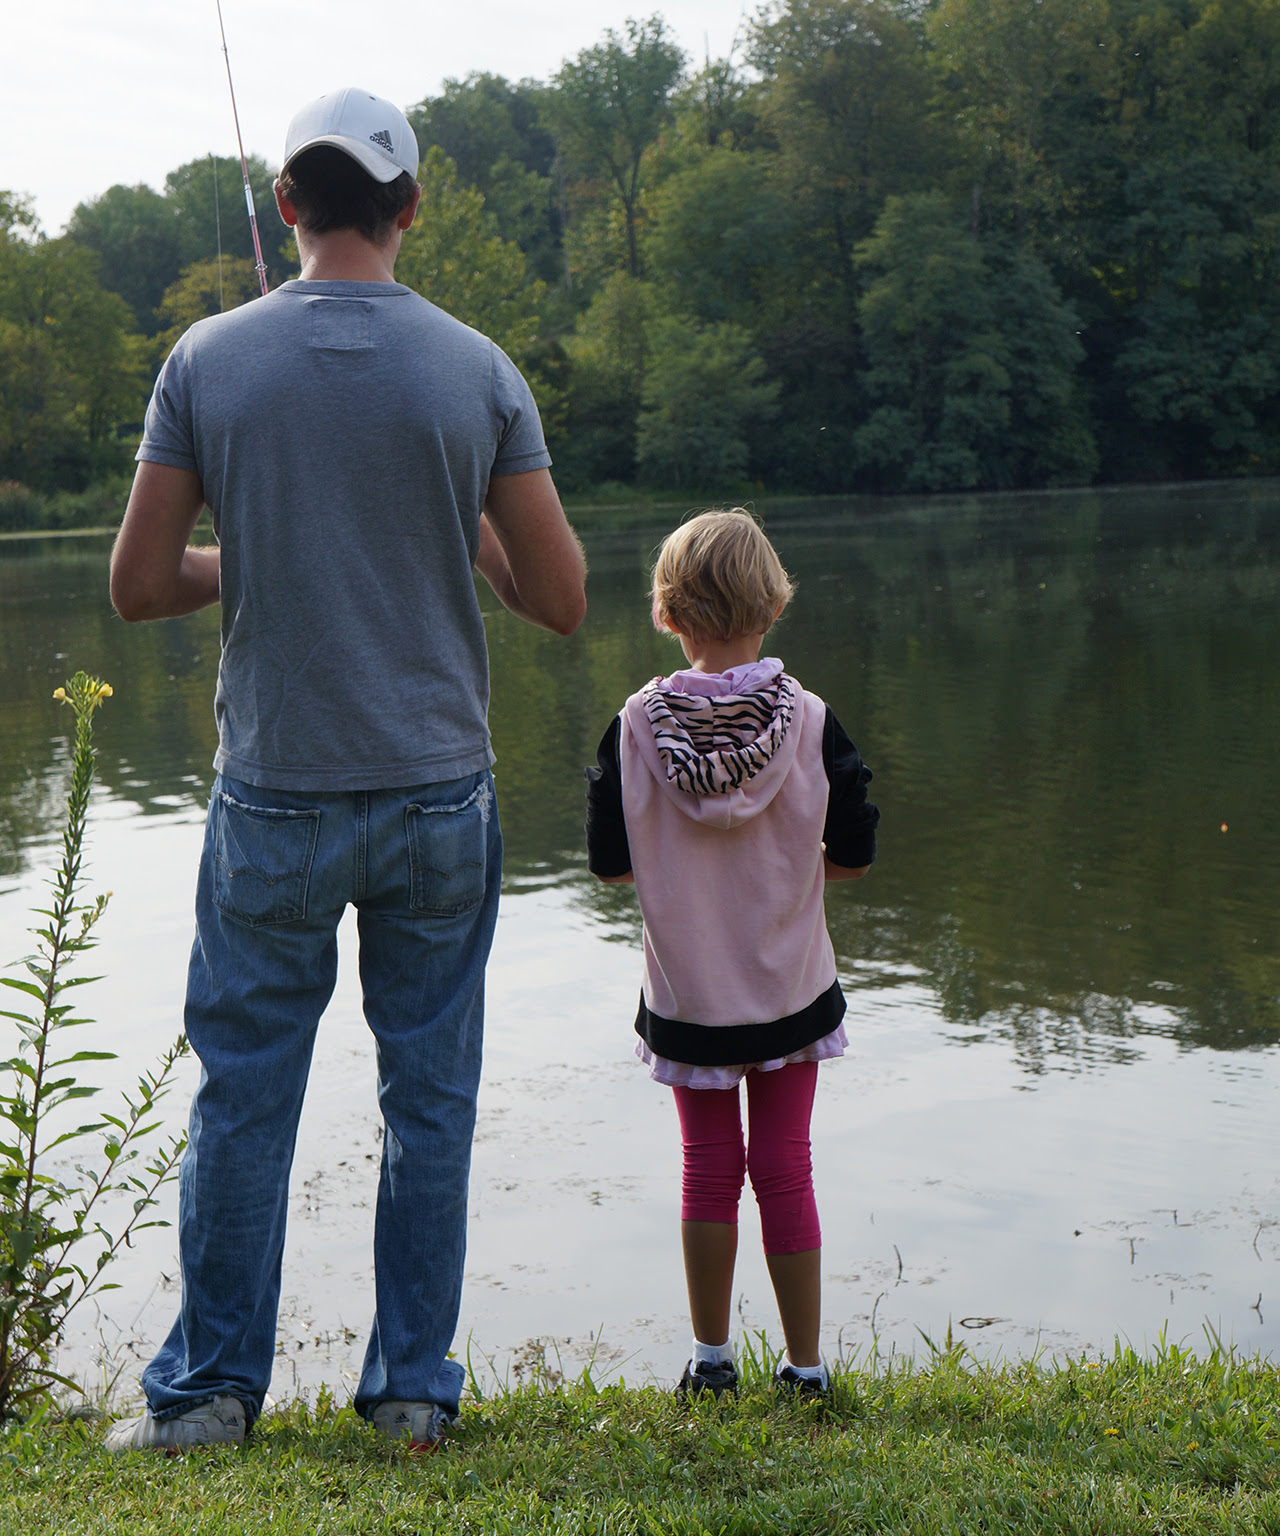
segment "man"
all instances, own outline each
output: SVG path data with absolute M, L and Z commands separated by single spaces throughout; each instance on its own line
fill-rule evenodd
M 502 847 L 489 770 L 487 661 L 473 566 L 517 616 L 567 636 L 585 614 L 584 563 L 553 486 L 537 411 L 523 378 L 496 346 L 394 281 L 395 256 L 418 210 L 417 145 L 402 112 L 366 91 L 344 90 L 307 105 L 291 122 L 275 200 L 296 235 L 302 275 L 261 300 L 197 324 L 177 343 L 154 388 L 131 497 L 110 564 L 112 602 L 127 622 L 180 615 L 221 600 L 222 652 L 215 702 L 220 739 L 197 892 L 197 930 L 188 979 L 186 1030 L 203 1068 L 180 1177 L 181 1313 L 142 1379 L 149 1411 L 109 1432 L 112 1449 L 241 1442 L 261 1408 L 272 1368 L 291 1159 L 317 1022 L 335 984 L 337 924 L 348 902 L 357 906 L 364 1010 L 377 1044 L 378 1098 L 385 1124 L 375 1235 L 376 1313 L 355 1404 L 381 1433 L 431 1446 L 457 1411 L 463 1370 L 448 1358 L 460 1303 L 469 1161 L 480 1066 L 484 970 L 495 920 Z M 211 506 L 219 549 L 186 546 L 203 504 Z

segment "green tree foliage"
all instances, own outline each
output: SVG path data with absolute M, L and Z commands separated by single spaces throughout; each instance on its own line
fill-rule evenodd
M 1244 153 L 1264 156 L 1274 164 L 1280 144 L 1280 7 L 1271 0 L 1210 0 L 1194 8 L 1198 14 L 1177 54 L 1173 94 L 1180 109 L 1178 113 L 1187 148 L 1209 148 L 1225 154 Z
M 254 261 L 254 249 L 246 207 L 242 173 L 238 158 L 205 156 L 185 163 L 166 176 L 164 197 L 172 206 L 179 237 L 180 268 L 218 256 L 220 229 L 222 255 Z M 293 275 L 296 269 L 293 239 L 281 223 L 272 192 L 275 170 L 258 156 L 248 156 L 247 163 L 269 283 L 274 286 Z
M 788 166 L 788 178 L 796 193 L 807 198 L 810 233 L 828 242 L 841 284 L 847 284 L 848 260 L 857 241 L 869 234 L 886 196 L 927 184 L 940 167 L 942 152 L 930 115 L 921 109 L 929 94 L 924 49 L 913 6 L 886 0 L 789 0 L 763 13 L 751 32 L 749 60 L 771 80 L 762 108 Z
M 768 0 L 745 18 L 742 52 L 690 72 L 661 15 L 632 21 L 569 58 L 546 84 L 475 72 L 411 111 L 423 154 L 424 213 L 406 240 L 399 275 L 439 304 L 494 335 L 532 374 L 563 484 L 572 489 L 636 476 L 640 443 L 668 442 L 662 400 L 680 396 L 667 339 L 684 333 L 709 377 L 725 349 L 746 348 L 777 396 L 767 430 L 751 434 L 750 474 L 770 489 L 840 492 L 876 487 L 1035 485 L 1080 479 L 1258 473 L 1280 468 L 1280 363 L 1274 298 L 1280 211 L 1280 0 Z M 217 255 L 216 212 L 227 258 L 252 257 L 236 161 L 206 157 L 171 172 L 162 192 L 118 186 L 76 210 L 67 238 L 97 255 L 99 282 L 126 300 L 139 329 L 166 334 L 212 307 L 207 264 Z M 39 474 L 75 484 L 89 460 L 53 443 L 68 387 L 44 389 Z M 21 438 L 40 344 L 24 363 L 7 335 L 4 440 Z M 270 167 L 250 164 L 273 283 L 293 269 L 269 200 Z M 0 206 L 0 227 L 30 244 L 29 210 L 13 199 Z M 649 478 L 684 477 L 650 445 L 643 456 Z
M 1114 372 L 1131 412 L 1142 426 L 1133 469 L 1159 474 L 1228 473 L 1241 463 L 1274 474 L 1280 467 L 1280 171 L 1202 158 L 1180 164 L 1151 166 L 1135 172 L 1128 189 L 1132 211 L 1125 225 L 1127 264 L 1136 286 Z
M 872 237 L 858 250 L 858 264 L 871 278 L 860 308 L 870 368 L 866 380 L 872 411 L 854 436 L 858 458 L 890 488 L 929 489 L 1087 480 L 1094 466 L 1093 442 L 1074 412 L 1072 372 L 1083 351 L 1075 336 L 1075 316 L 1061 299 L 1043 265 L 1024 253 L 1004 251 L 992 262 L 958 222 L 942 194 L 926 193 L 889 201 Z
M 683 69 L 684 52 L 674 44 L 660 15 L 644 21 L 628 20 L 622 35 L 609 29 L 602 42 L 579 53 L 575 60 L 567 61 L 554 78 L 555 90 L 546 97 L 546 114 L 565 156 L 585 174 L 604 176 L 616 194 L 623 212 L 628 270 L 633 278 L 639 275 L 637 227 L 644 160 L 670 115 L 670 98 Z
M 8 191 L 0 191 L 0 234 L 16 239 L 34 237 L 39 233 L 38 221 L 30 198 Z
M 518 363 L 529 355 L 538 335 L 540 306 L 546 285 L 527 275 L 525 259 L 518 245 L 503 239 L 493 217 L 485 210 L 484 199 L 475 189 L 459 185 L 454 166 L 437 147 L 430 149 L 418 169 L 423 192 L 417 219 L 404 236 L 396 269 L 397 279 L 460 319 L 492 337 Z
M 643 243 L 648 263 L 671 293 L 675 309 L 708 321 L 733 320 L 753 327 L 784 323 L 800 296 L 791 281 L 801 260 L 795 244 L 808 233 L 796 217 L 794 201 L 782 179 L 775 175 L 774 157 L 765 151 L 702 150 L 664 180 L 649 200 L 653 224 Z
M 133 312 L 138 329 L 151 336 L 165 323 L 159 312 L 162 299 L 186 267 L 218 257 L 254 261 L 254 254 L 239 162 L 235 158 L 207 156 L 184 164 L 168 174 L 163 195 L 145 186 L 113 186 L 99 197 L 76 207 L 67 229 L 68 238 L 98 254 L 101 285 L 124 298 Z M 284 235 L 271 191 L 274 173 L 259 157 L 249 157 L 248 163 L 269 283 L 278 284 L 296 271 L 292 239 Z
M 760 114 L 760 94 L 730 59 L 708 60 L 704 67 L 673 92 L 672 103 L 677 126 L 686 140 L 706 148 L 746 149 L 760 146 L 764 137 Z
M 164 328 L 156 336 L 157 359 L 163 360 L 183 333 L 199 320 L 237 307 L 260 296 L 260 285 L 254 261 L 240 257 L 199 261 L 186 268 L 175 282 L 166 289 L 156 313 Z
M 767 281 L 776 301 L 772 317 L 756 333 L 770 371 L 782 384 L 782 412 L 759 464 L 767 483 L 834 491 L 856 486 L 851 438 L 865 411 L 858 305 L 861 287 L 852 258 L 858 242 L 870 234 L 885 198 L 932 184 L 952 151 L 928 108 L 929 79 L 916 7 L 889 0 L 786 0 L 760 12 L 750 34 L 748 58 L 765 79 L 758 96 L 760 113 L 776 147 L 768 179 L 790 211 L 795 234 L 784 247 L 770 246 L 780 259 Z
M 1118 43 L 1111 25 L 1109 0 L 940 0 L 927 16 L 929 33 L 946 103 L 958 126 L 976 211 L 981 199 L 991 200 L 1021 241 L 1034 229 L 1043 237 L 1059 222 L 1079 179 L 1093 169 L 1099 125 L 1106 122 L 1117 90 Z
M 14 480 L 39 489 L 78 488 L 118 467 L 125 456 L 116 434 L 120 424 L 140 420 L 145 401 L 146 373 L 143 344 L 133 331 L 132 316 L 124 300 L 99 286 L 96 255 L 65 237 L 53 241 L 40 238 L 26 209 L 14 198 L 3 203 L 9 223 L 0 238 L 0 480 Z
M 455 164 L 460 182 L 479 190 L 504 239 L 519 244 L 536 276 L 555 283 L 562 274 L 558 184 L 555 177 L 555 143 L 538 115 L 542 88 L 530 80 L 515 84 L 492 74 L 474 73 L 462 80 L 447 80 L 440 96 L 427 98 L 408 114 L 423 155 L 436 146 Z
M 138 329 L 147 334 L 155 328 L 156 310 L 166 290 L 182 267 L 182 241 L 172 201 L 144 185 L 132 186 L 115 185 L 93 201 L 76 206 L 66 232 L 73 241 L 98 253 L 99 275 L 103 286 L 120 295 L 131 308 Z
M 713 490 L 744 478 L 750 461 L 748 437 L 751 428 L 775 414 L 779 384 L 765 379 L 765 367 L 747 330 L 730 322 L 707 324 L 665 315 L 650 327 L 651 355 L 642 385 L 635 458 L 642 478 L 648 484 L 672 489 Z
M 648 331 L 657 304 L 651 287 L 621 271 L 606 279 L 579 318 L 573 335 L 565 340 L 565 349 L 570 365 L 570 381 L 564 415 L 570 429 L 553 434 L 550 446 L 556 462 L 558 478 L 570 491 L 606 481 L 628 482 L 635 472 L 637 422 L 649 352 Z
M 765 149 L 727 150 L 723 148 L 686 154 L 650 198 L 651 221 L 644 247 L 667 311 L 712 323 L 728 321 L 749 329 L 770 375 L 779 385 L 780 411 L 756 445 L 752 465 L 768 484 L 827 490 L 850 489 L 854 469 L 847 442 L 858 417 L 861 394 L 857 313 L 849 311 L 845 286 L 835 287 L 825 260 L 815 258 L 812 230 L 776 155 Z

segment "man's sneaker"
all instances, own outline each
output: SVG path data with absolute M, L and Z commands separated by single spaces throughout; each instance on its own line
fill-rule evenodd
M 246 1418 L 243 1403 L 233 1396 L 219 1396 L 172 1418 L 158 1420 L 148 1411 L 139 1416 L 117 1422 L 107 1431 L 104 1441 L 107 1450 L 115 1452 L 153 1448 L 175 1454 L 192 1447 L 223 1445 L 243 1445 L 246 1433 Z
M 829 1394 L 829 1380 L 826 1384 L 821 1380 L 803 1375 L 787 1363 L 774 1372 L 773 1387 L 779 1392 L 803 1400 L 825 1400 Z
M 386 1438 L 407 1440 L 409 1450 L 417 1452 L 431 1452 L 438 1448 L 447 1429 L 457 1420 L 435 1403 L 389 1400 L 380 1402 L 373 1409 L 371 1421 L 376 1431 Z
M 687 1363 L 676 1389 L 676 1395 L 682 1402 L 689 1397 L 698 1397 L 706 1393 L 717 1399 L 725 1394 L 736 1395 L 739 1383 L 738 1374 L 732 1362 L 715 1363 L 703 1362 L 694 1368 L 692 1360 Z

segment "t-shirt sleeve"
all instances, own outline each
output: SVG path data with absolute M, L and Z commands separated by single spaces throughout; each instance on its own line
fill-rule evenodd
M 835 864 L 844 868 L 860 868 L 872 864 L 876 857 L 876 830 L 880 817 L 879 809 L 867 799 L 867 785 L 874 776 L 861 759 L 857 749 L 828 706 L 824 725 L 823 760 L 829 783 L 828 809 L 823 836 L 827 857 Z
M 498 444 L 491 471 L 494 476 L 510 475 L 550 467 L 552 460 L 547 450 L 538 410 L 528 385 L 513 363 L 496 345 L 491 345 L 493 402 L 498 428 Z
M 135 457 L 139 461 L 153 462 L 200 473 L 196 457 L 189 380 L 188 352 L 183 337 L 175 346 L 160 371 L 146 412 L 143 437 Z
M 597 752 L 597 765 L 584 769 L 587 782 L 586 836 L 589 868 L 594 875 L 610 878 L 630 873 L 632 866 L 623 808 L 619 749 L 621 718 L 616 715 L 602 737 Z

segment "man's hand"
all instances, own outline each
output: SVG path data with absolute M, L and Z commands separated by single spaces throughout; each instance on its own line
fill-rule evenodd
M 128 622 L 184 615 L 219 601 L 220 554 L 217 548 L 189 548 L 188 540 L 204 504 L 202 484 L 194 472 L 145 461 L 138 466 L 125 515 L 110 560 L 110 590 L 112 602 L 120 616 Z
M 581 546 L 566 519 L 548 469 L 541 469 L 521 474 L 496 477 L 490 481 L 480 525 L 480 546 L 475 565 L 505 606 L 522 619 L 566 636 L 576 631 L 586 613 L 585 562 Z

